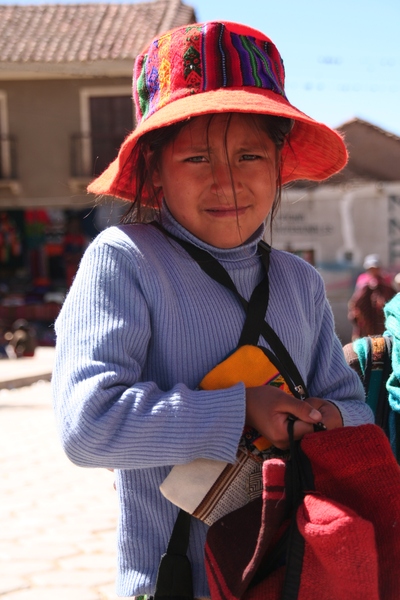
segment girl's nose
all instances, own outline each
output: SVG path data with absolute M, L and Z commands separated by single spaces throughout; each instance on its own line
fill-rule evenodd
M 212 174 L 213 178 L 213 182 L 211 186 L 212 191 L 216 194 L 231 197 L 237 191 L 239 183 L 238 174 L 235 172 L 234 167 L 226 162 L 219 162 L 214 165 Z

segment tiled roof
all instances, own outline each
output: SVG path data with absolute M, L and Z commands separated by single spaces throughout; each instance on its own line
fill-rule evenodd
M 338 131 L 344 134 L 345 141 L 349 152 L 349 162 L 342 171 L 328 179 L 326 183 L 333 185 L 346 183 L 381 182 L 399 182 L 400 146 L 400 137 L 373 124 L 359 118 L 355 117 L 337 127 Z M 297 187 L 316 187 L 325 183 L 300 182 Z
M 393 133 L 383 129 L 371 123 L 356 117 L 353 118 L 341 124 L 337 129 L 342 132 L 346 132 L 350 127 L 354 126 L 358 126 L 371 129 L 380 134 L 387 137 L 392 139 L 400 143 L 400 137 Z
M 355 118 L 341 125 L 338 129 L 344 136 L 349 152 L 349 163 L 342 172 L 335 176 L 338 181 L 361 180 L 386 182 L 391 181 L 399 181 L 400 147 L 400 137 L 360 118 Z
M 349 162 L 341 171 L 324 182 L 299 181 L 294 183 L 292 187 L 297 187 L 310 189 L 327 184 L 334 185 L 347 183 L 380 182 L 399 182 L 400 146 L 400 137 L 394 134 L 358 117 L 355 117 L 339 125 L 336 129 L 343 134 L 349 153 Z
M 196 20 L 194 9 L 178 0 L 158 0 L 160 1 L 129 4 L 108 4 L 104 3 L 72 4 L 14 5 L 0 5 L 0 62 L 11 64 L 32 63 L 59 63 L 133 59 L 154 36 L 161 32 Z

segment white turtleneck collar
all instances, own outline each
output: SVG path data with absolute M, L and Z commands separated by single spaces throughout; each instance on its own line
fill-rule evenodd
M 164 201 L 160 215 L 160 223 L 166 230 L 180 238 L 187 241 L 200 248 L 208 252 L 221 262 L 233 262 L 247 260 L 257 255 L 257 246 L 260 240 L 262 240 L 265 230 L 265 224 L 262 224 L 245 243 L 237 247 L 229 249 L 219 248 L 206 243 L 192 234 L 175 219 Z

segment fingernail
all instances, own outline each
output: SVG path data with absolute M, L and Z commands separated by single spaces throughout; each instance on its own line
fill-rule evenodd
M 318 410 L 314 409 L 312 409 L 309 416 L 314 420 L 318 421 L 321 420 L 322 416 L 320 412 Z

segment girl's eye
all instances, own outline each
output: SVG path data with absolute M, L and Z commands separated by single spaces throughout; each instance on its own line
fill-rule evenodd
M 261 157 L 258 156 L 260 155 L 252 154 L 245 154 L 241 156 L 241 160 L 247 161 L 251 161 L 256 160 Z
M 185 162 L 189 162 L 196 163 L 205 162 L 206 160 L 207 159 L 203 156 L 192 156 L 186 159 L 185 158 Z

